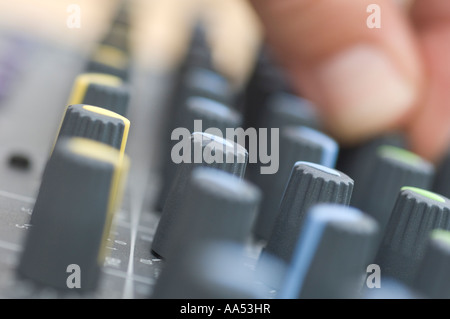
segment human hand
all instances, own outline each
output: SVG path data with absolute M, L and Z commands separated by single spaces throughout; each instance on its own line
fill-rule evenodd
M 274 49 L 277 56 L 291 78 L 295 89 L 318 106 L 328 132 L 344 144 L 354 144 L 387 131 L 400 129 L 405 131 L 412 150 L 430 160 L 437 161 L 449 147 L 450 135 L 450 1 L 440 0 L 322 0 L 250 0 L 262 22 L 267 39 Z M 367 21 L 371 13 L 368 9 L 371 4 L 379 5 L 380 12 L 380 28 L 369 28 Z

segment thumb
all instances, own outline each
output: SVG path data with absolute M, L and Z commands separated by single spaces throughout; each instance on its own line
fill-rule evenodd
M 268 42 L 272 45 L 275 53 L 291 78 L 294 87 L 304 96 L 317 104 L 328 132 L 344 144 L 353 144 L 374 136 L 382 132 L 403 126 L 420 94 L 422 73 L 418 52 L 411 30 L 398 6 L 390 0 L 323 0 L 250 0 L 262 22 Z M 379 28 L 375 27 L 370 23 L 380 23 Z

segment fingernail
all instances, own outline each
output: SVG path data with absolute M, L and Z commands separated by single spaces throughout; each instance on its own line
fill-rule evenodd
M 345 141 L 363 139 L 374 135 L 391 126 L 407 113 L 411 107 L 416 95 L 413 83 L 408 81 L 406 77 L 402 75 L 392 60 L 386 53 L 374 46 L 366 45 L 356 46 L 337 55 L 320 66 L 317 79 L 325 98 L 325 122 L 332 134 Z

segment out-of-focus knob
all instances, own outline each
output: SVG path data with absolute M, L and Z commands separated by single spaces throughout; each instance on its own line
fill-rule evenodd
M 205 242 L 214 240 L 221 241 L 233 241 L 244 245 L 250 237 L 251 230 L 261 197 L 259 189 L 237 176 L 221 170 L 199 166 L 192 171 L 190 180 L 187 185 L 186 194 L 179 213 L 172 221 L 171 227 L 176 235 L 168 238 L 170 248 L 165 259 L 169 259 L 181 249 L 185 249 L 189 245 L 193 245 L 198 242 Z
M 208 36 L 207 27 L 204 20 L 199 17 L 194 21 L 190 31 L 191 31 L 189 42 L 185 53 L 178 70 L 178 75 L 182 74 L 188 69 L 192 67 L 199 67 L 211 70 L 215 70 L 212 55 L 212 50 Z
M 370 170 L 364 183 L 355 186 L 351 204 L 357 207 L 374 218 L 378 222 L 380 229 L 378 237 L 378 243 L 382 240 L 386 225 L 388 222 L 400 189 L 405 186 L 411 186 L 426 189 L 430 189 L 434 174 L 434 165 L 415 154 L 404 149 L 388 145 L 378 147 Z M 358 196 L 357 200 L 353 201 L 354 196 Z
M 432 231 L 426 245 L 424 257 L 418 269 L 418 271 L 413 283 L 413 286 L 419 291 L 429 298 L 438 299 L 446 299 L 450 298 L 450 287 L 448 283 L 450 279 L 450 275 L 448 270 L 450 266 L 450 231 L 446 231 L 441 229 L 437 229 Z
M 376 221 L 359 210 L 348 206 L 332 204 L 318 204 L 309 210 L 305 224 L 295 250 L 292 262 L 284 280 L 284 285 L 279 293 L 279 298 L 286 299 L 323 298 L 327 299 L 346 298 L 354 298 L 358 297 L 363 287 L 366 270 L 371 255 L 370 251 L 374 248 L 374 238 L 378 229 Z
M 128 158 L 112 147 L 95 141 L 79 138 L 64 138 L 59 140 L 46 166 L 30 222 L 32 226 L 26 238 L 18 269 L 19 274 L 39 285 L 64 290 L 70 290 L 67 281 L 72 269 L 68 273 L 69 265 L 79 267 L 79 291 L 92 291 L 96 288 L 106 253 L 105 246 L 112 225 L 114 213 L 120 205 L 124 182 L 128 168 Z
M 222 75 L 214 71 L 202 68 L 193 68 L 187 70 L 182 79 L 180 85 L 180 97 L 185 98 L 189 96 L 199 96 L 215 100 L 222 103 L 229 104 L 233 101 L 233 91 L 228 79 Z
M 421 189 L 412 187 L 403 187 L 399 193 L 394 207 L 375 261 L 379 265 L 383 272 L 384 276 L 389 276 L 400 280 L 407 284 L 412 284 L 417 272 L 418 267 L 424 255 L 427 241 L 431 231 L 438 228 L 448 230 L 450 229 L 450 203 L 448 199 L 438 194 Z
M 124 117 L 111 111 L 99 107 L 88 105 L 79 104 L 77 105 L 69 105 L 66 110 L 57 136 L 57 140 L 61 137 L 84 137 L 104 143 L 117 149 L 123 154 L 125 151 L 130 125 L 130 121 Z
M 113 75 L 118 77 L 125 81 L 128 81 L 129 75 L 129 65 L 130 63 L 128 55 L 123 51 L 115 47 L 108 45 L 100 45 L 94 51 L 91 58 L 88 63 L 86 67 L 86 72 L 93 73 L 103 73 Z
M 449 150 L 446 155 L 438 164 L 433 185 L 433 191 L 439 194 L 441 194 L 447 197 L 450 197 L 450 182 L 449 184 L 450 176 L 450 150 Z
M 349 204 L 353 188 L 353 180 L 343 173 L 331 168 L 318 164 L 307 162 L 297 162 L 293 167 L 290 179 L 286 188 L 274 226 L 273 230 L 261 257 L 264 258 L 264 253 L 268 253 L 283 260 L 288 264 L 291 262 L 292 255 L 300 233 L 302 231 L 306 214 L 310 207 L 319 203 L 333 203 L 345 205 Z
M 237 112 L 226 105 L 218 102 L 214 100 L 199 96 L 191 96 L 185 100 L 182 108 L 172 116 L 174 121 L 172 131 L 166 136 L 170 139 L 176 138 L 176 136 L 172 136 L 176 128 L 184 128 L 191 132 L 202 131 L 213 128 L 219 130 L 219 132 L 210 132 L 217 135 L 226 136 L 226 128 L 233 129 L 240 127 L 242 120 L 242 116 Z M 176 164 L 172 162 L 171 155 L 172 149 L 176 144 L 176 140 L 171 140 L 162 145 L 163 161 L 162 173 L 163 177 L 163 181 L 156 205 L 158 209 L 162 209 L 171 187 L 176 174 Z
M 170 250 L 170 238 L 177 236 L 176 227 L 176 221 L 182 211 L 188 189 L 192 171 L 195 167 L 204 166 L 219 169 L 242 178 L 245 172 L 245 168 L 248 160 L 248 153 L 245 148 L 236 143 L 226 140 L 214 135 L 198 132 L 191 133 L 190 143 L 191 155 L 188 162 L 181 162 L 178 166 L 176 176 L 164 206 L 162 213 L 152 244 L 152 251 L 163 258 L 167 257 Z
M 260 211 L 257 217 L 254 229 L 255 238 L 267 241 L 271 234 L 280 207 L 280 203 L 294 164 L 299 161 L 311 162 L 323 165 L 329 167 L 334 167 L 339 147 L 337 143 L 330 137 L 314 129 L 304 126 L 291 126 L 283 128 L 280 135 L 279 164 L 278 171 L 274 174 L 260 175 L 257 179 L 257 183 L 262 190 L 264 194 L 263 200 Z
M 277 92 L 268 97 L 268 101 L 267 112 L 264 117 L 263 123 L 265 123 L 265 127 L 269 127 L 282 128 L 288 126 L 305 126 L 317 129 L 320 127 L 320 120 L 315 106 L 308 100 L 290 93 L 282 92 Z
M 252 261 L 243 255 L 244 246 L 235 242 L 217 241 L 211 241 L 189 246 L 171 259 L 167 261 L 155 285 L 151 298 L 158 299 L 253 299 L 264 299 L 270 295 L 258 285 L 253 270 L 247 266 Z
M 101 107 L 126 117 L 128 107 L 129 97 L 129 89 L 120 78 L 112 75 L 97 73 L 85 73 L 78 76 L 75 80 L 70 99 L 68 104 L 70 105 L 83 104 Z

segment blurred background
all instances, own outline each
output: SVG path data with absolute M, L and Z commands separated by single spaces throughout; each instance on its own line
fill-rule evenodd
M 131 42 L 135 59 L 141 67 L 164 69 L 169 68 L 181 57 L 189 37 L 190 27 L 195 18 L 201 15 L 205 20 L 210 31 L 209 38 L 213 51 L 213 58 L 219 69 L 239 85 L 246 78 L 260 40 L 260 30 L 257 20 L 246 1 L 234 0 L 128 0 L 131 9 L 130 13 L 132 25 Z M 88 54 L 93 47 L 106 31 L 121 1 L 105 0 L 90 1 L 86 0 L 73 1 L 67 0 L 20 0 L 14 1 L 0 0 L 0 29 L 25 33 L 31 36 L 69 47 L 83 54 Z M 67 23 L 74 12 L 70 11 L 71 5 L 78 5 L 80 9 L 80 28 L 69 28 Z

